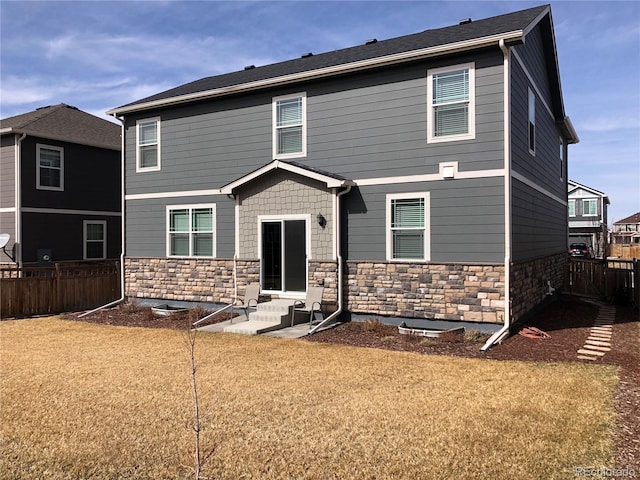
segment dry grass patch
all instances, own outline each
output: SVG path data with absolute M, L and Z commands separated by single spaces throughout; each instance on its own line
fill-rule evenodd
M 441 478 L 454 474 L 456 478 L 573 478 L 573 466 L 607 467 L 612 465 L 612 394 L 617 372 L 615 367 L 577 364 L 534 364 L 441 357 L 229 334 L 202 334 L 197 338 L 198 382 L 204 429 L 202 435 L 204 452 L 215 449 L 202 474 L 215 479 L 262 478 Z M 182 332 L 105 326 L 49 318 L 0 322 L 1 346 L 1 445 L 0 474 L 4 479 L 81 478 L 188 478 L 192 461 L 191 398 L 188 354 Z

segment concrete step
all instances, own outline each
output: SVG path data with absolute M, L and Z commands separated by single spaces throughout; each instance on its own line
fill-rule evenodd
M 255 335 L 279 329 L 282 327 L 280 320 L 271 322 L 265 321 L 248 320 L 240 323 L 235 323 L 224 328 L 224 332 L 229 333 L 233 333 L 249 335 Z

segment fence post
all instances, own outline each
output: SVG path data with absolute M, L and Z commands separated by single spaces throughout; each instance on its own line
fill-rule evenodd
M 60 264 L 55 262 L 54 283 L 54 289 L 55 293 L 53 311 L 57 312 L 61 310 L 62 300 L 62 286 L 61 277 Z
M 640 309 L 640 261 L 634 258 L 633 263 L 633 288 L 634 296 L 633 294 L 636 309 Z

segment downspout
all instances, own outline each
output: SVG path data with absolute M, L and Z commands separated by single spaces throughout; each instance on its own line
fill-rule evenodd
M 484 352 L 496 343 L 501 341 L 508 335 L 511 322 L 510 304 L 511 300 L 510 289 L 511 259 L 511 176 L 511 137 L 510 126 L 511 120 L 510 87 L 510 50 L 505 44 L 504 39 L 500 39 L 499 46 L 503 53 L 504 57 L 503 63 L 504 67 L 503 89 L 504 91 L 504 167 L 505 174 L 504 179 L 504 185 L 505 207 L 504 213 L 505 217 L 505 256 L 504 261 L 505 271 L 504 294 L 504 326 L 490 337 L 480 350 Z
M 125 300 L 125 274 L 124 270 L 125 246 L 125 123 L 124 118 L 119 117 L 116 114 L 112 115 L 122 123 L 121 137 L 121 243 L 120 266 L 120 281 L 121 295 L 118 299 L 79 315 L 78 319 L 100 310 L 106 308 L 119 304 Z
M 16 140 L 15 171 L 15 216 L 14 220 L 15 228 L 15 234 L 13 260 L 17 267 L 21 267 L 22 263 L 22 247 L 21 228 L 22 224 L 21 219 L 21 144 L 28 134 L 24 133 Z
M 336 256 L 338 264 L 337 275 L 337 284 L 338 306 L 337 310 L 309 331 L 309 335 L 313 334 L 320 328 L 328 324 L 342 313 L 343 309 L 343 261 L 341 253 L 341 242 L 340 215 L 341 211 L 340 206 L 340 197 L 350 192 L 352 188 L 352 185 L 348 185 L 346 189 L 336 194 L 336 204 L 334 213 L 335 225 L 336 251 L 337 255 Z

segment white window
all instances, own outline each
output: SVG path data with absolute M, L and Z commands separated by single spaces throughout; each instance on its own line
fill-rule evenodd
M 568 215 L 571 217 L 575 217 L 576 213 L 575 212 L 575 204 L 576 204 L 575 200 L 568 200 Z
M 306 156 L 306 93 L 299 93 L 299 94 L 277 97 L 273 98 L 273 154 L 274 158 L 293 158 Z
M 475 139 L 475 63 L 468 63 L 451 67 L 432 69 L 427 71 L 428 121 L 428 143 L 471 139 Z
M 562 180 L 564 177 L 565 160 L 564 139 L 561 137 L 559 137 L 559 157 L 560 165 L 559 163 L 560 169 L 560 179 Z
M 43 190 L 64 191 L 64 148 L 46 145 L 37 144 L 36 147 L 36 188 Z
M 216 245 L 214 228 L 215 224 L 215 204 L 204 204 L 202 205 L 189 205 L 167 206 L 167 256 L 192 257 L 216 257 Z
M 84 223 L 83 245 L 84 244 L 83 256 L 85 260 L 92 260 L 105 259 L 107 255 L 107 247 L 106 232 L 107 228 L 106 221 L 93 221 L 85 220 Z
M 533 155 L 535 155 L 536 136 L 535 103 L 535 94 L 529 87 L 528 92 L 528 142 L 529 152 Z
M 159 118 L 151 118 L 137 121 L 136 126 L 136 172 L 155 171 L 160 170 L 161 163 L 160 160 L 161 156 L 160 143 L 160 122 Z
M 430 261 L 430 230 L 429 211 L 430 193 L 410 193 L 406 194 L 387 194 L 387 260 L 417 260 Z
M 597 200 L 595 199 L 587 199 L 583 200 L 583 215 L 586 216 L 593 216 L 597 215 Z

